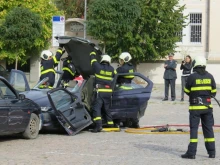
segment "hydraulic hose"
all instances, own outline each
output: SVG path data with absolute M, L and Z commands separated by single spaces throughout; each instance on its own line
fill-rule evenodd
M 190 130 L 181 132 L 177 131 L 173 131 L 159 132 L 152 132 L 150 131 L 154 131 L 158 129 L 158 128 L 175 127 L 189 127 L 189 125 L 187 124 L 168 124 L 166 125 L 160 125 L 146 126 L 139 128 L 129 128 L 125 130 L 126 133 L 137 134 L 188 134 L 191 132 L 189 131 Z M 214 129 L 214 131 L 215 133 L 220 132 L 220 129 Z M 220 125 L 215 125 L 212 127 L 216 128 L 220 128 Z M 198 130 L 198 134 L 203 134 L 203 132 L 199 131 Z M 198 126 L 201 127 L 201 125 Z

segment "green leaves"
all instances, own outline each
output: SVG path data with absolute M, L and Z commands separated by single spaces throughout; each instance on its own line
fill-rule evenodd
M 136 19 L 134 24 L 133 22 L 132 30 L 126 33 L 120 33 L 121 36 L 115 39 L 117 44 L 111 43 L 107 46 L 107 50 L 110 55 L 114 54 L 114 57 L 117 57 L 122 51 L 126 51 L 130 52 L 133 57 L 133 63 L 146 62 L 144 61 L 159 59 L 165 57 L 169 52 L 173 52 L 179 39 L 177 35 L 178 32 L 181 32 L 183 27 L 186 26 L 185 19 L 187 18 L 182 16 L 182 13 L 185 7 L 178 5 L 178 0 L 162 0 L 158 1 L 148 0 L 150 1 L 142 0 L 137 0 L 138 4 L 141 9 L 141 15 Z
M 132 31 L 134 24 L 136 20 L 140 15 L 141 13 L 141 9 L 138 5 L 136 1 L 137 0 L 125 0 L 127 1 L 121 0 L 114 1 L 110 0 L 94 0 L 89 6 L 89 8 L 87 26 L 88 33 L 93 36 L 97 39 L 102 41 L 107 44 L 110 43 L 115 44 L 116 41 L 130 31 Z
M 42 24 L 40 18 L 40 16 L 30 11 L 29 9 L 21 7 L 16 7 L 10 12 L 8 14 L 5 19 L 5 21 L 1 27 L 0 34 L 1 35 L 5 45 L 5 49 L 10 51 L 11 50 L 21 48 L 27 49 L 31 49 L 34 45 L 33 43 L 35 42 L 36 38 L 40 37 L 43 27 L 42 29 Z
M 26 59 L 31 57 L 35 55 L 35 56 L 39 56 L 40 51 L 48 47 L 50 43 L 50 41 L 52 34 L 52 16 L 57 15 L 63 15 L 50 0 L 9 0 L 11 1 L 2 0 L 0 3 L 0 59 L 4 59 L 6 58 L 11 62 L 15 61 L 16 57 L 26 63 Z

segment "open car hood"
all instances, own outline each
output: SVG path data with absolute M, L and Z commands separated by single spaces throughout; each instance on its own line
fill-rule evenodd
M 78 73 L 82 75 L 84 79 L 87 79 L 89 76 L 94 74 L 91 66 L 90 57 L 90 53 L 93 51 L 95 51 L 97 55 L 96 56 L 97 61 L 100 61 L 102 53 L 98 47 L 93 43 L 92 43 L 88 40 L 82 38 L 74 37 L 62 36 L 58 36 L 60 37 L 56 37 L 56 38 L 60 44 L 64 44 L 64 47 L 68 54 L 68 55 L 72 57 L 73 64 L 75 67 Z

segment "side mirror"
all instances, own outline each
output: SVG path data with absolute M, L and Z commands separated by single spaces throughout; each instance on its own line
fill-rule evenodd
M 19 94 L 19 100 L 24 100 L 26 98 L 24 94 Z

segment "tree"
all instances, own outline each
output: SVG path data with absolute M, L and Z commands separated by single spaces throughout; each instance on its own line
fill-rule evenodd
M 29 9 L 21 7 L 17 7 L 15 8 L 9 12 L 5 19 L 0 29 L 0 36 L 2 41 L 4 41 L 4 50 L 9 52 L 14 56 L 9 56 L 9 58 L 17 59 L 16 60 L 16 67 L 15 67 L 17 70 L 17 60 L 20 59 L 26 59 L 25 57 L 25 53 L 26 51 L 30 51 L 34 45 L 33 43 L 35 43 L 37 39 L 41 36 L 42 30 L 42 23 L 40 19 L 40 16 L 30 11 Z
M 137 19 L 140 15 L 141 13 L 141 9 L 138 4 L 136 0 L 125 0 L 127 1 L 121 0 L 114 1 L 110 0 L 95 0 L 89 5 L 88 16 L 87 26 L 88 34 L 89 34 L 95 38 L 103 42 L 104 48 L 104 53 L 105 51 L 105 46 L 108 45 L 112 44 L 113 45 L 117 45 L 119 40 L 118 39 L 122 37 L 127 33 L 130 31 L 132 31 L 134 26 Z
M 106 41 L 107 49 L 108 54 L 112 55 L 113 58 L 117 58 L 120 53 L 124 51 L 128 51 L 132 55 L 133 59 L 133 63 L 146 62 L 144 61 L 159 59 L 166 56 L 169 52 L 173 52 L 176 46 L 176 42 L 181 38 L 177 34 L 182 31 L 182 28 L 186 25 L 185 22 L 186 17 L 184 17 L 182 13 L 185 7 L 178 4 L 178 0 L 162 0 L 158 1 L 154 0 L 137 0 L 135 4 L 138 3 L 138 7 L 132 8 L 134 13 L 141 8 L 141 15 L 137 14 L 138 18 L 134 17 L 133 21 L 129 21 L 129 25 L 127 25 L 125 21 L 128 15 L 127 11 L 130 11 L 131 6 L 125 5 L 123 10 L 114 10 L 117 8 L 113 4 L 117 4 L 119 8 L 123 8 L 116 2 L 112 2 L 109 0 L 104 0 L 107 1 L 113 5 L 104 5 L 96 0 L 94 4 L 89 7 L 89 16 L 90 20 L 88 21 L 89 31 L 91 35 L 98 39 Z M 124 26 L 130 26 L 126 33 L 120 29 Z M 119 12 L 125 20 L 122 20 L 116 16 Z
M 8 1 L 4 0 L 0 2 L 0 18 L 1 18 L 0 22 L 0 26 L 2 26 L 8 13 L 16 7 L 22 7 L 30 9 L 30 10 L 36 14 L 38 14 L 42 23 L 42 32 L 41 32 L 39 37 L 32 43 L 33 45 L 31 49 L 26 49 L 23 50 L 23 54 L 26 54 L 19 59 L 23 63 L 25 63 L 27 59 L 33 56 L 34 55 L 39 56 L 40 52 L 43 49 L 47 49 L 51 42 L 50 42 L 52 34 L 52 16 L 55 15 L 63 15 L 63 12 L 58 10 L 55 5 L 50 1 L 52 0 L 12 0 Z M 0 60 L 5 59 L 7 58 L 10 63 L 14 62 L 16 60 L 15 55 L 12 51 L 8 50 L 6 50 L 6 47 L 8 47 L 8 43 L 7 45 L 4 40 L 1 39 L 1 36 L 0 38 Z

